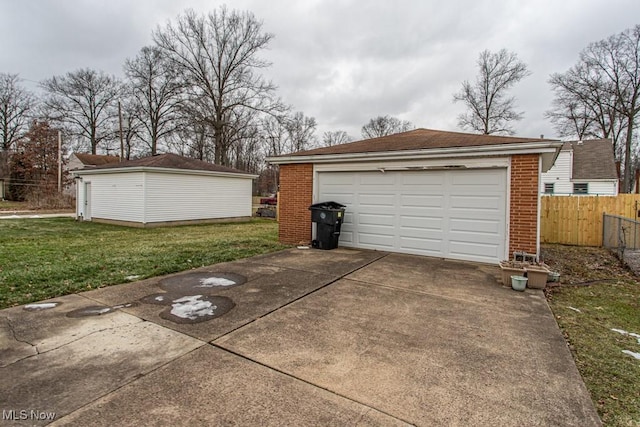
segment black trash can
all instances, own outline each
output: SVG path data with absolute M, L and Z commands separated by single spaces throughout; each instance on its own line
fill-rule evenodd
M 332 201 L 313 204 L 309 208 L 312 214 L 312 222 L 316 222 L 316 238 L 311 244 L 315 248 L 328 250 L 333 249 L 338 247 L 338 242 L 342 223 L 346 206 Z

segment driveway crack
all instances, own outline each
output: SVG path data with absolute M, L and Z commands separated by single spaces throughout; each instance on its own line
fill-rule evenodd
M 8 317 L 2 317 L 2 318 L 6 323 L 11 334 L 13 339 L 18 342 L 27 344 L 35 348 L 37 354 L 40 354 L 37 345 L 34 344 L 24 339 L 20 339 L 11 321 Z

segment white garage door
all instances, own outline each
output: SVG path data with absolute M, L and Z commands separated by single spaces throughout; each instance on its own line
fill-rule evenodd
M 496 263 L 505 257 L 507 173 L 505 169 L 472 169 L 466 170 L 359 172 L 319 172 L 319 188 L 318 201 L 335 201 L 347 206 L 339 244 L 348 247 L 355 247 L 483 262 Z

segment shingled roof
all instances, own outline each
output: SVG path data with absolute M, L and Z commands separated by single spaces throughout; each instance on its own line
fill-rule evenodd
M 384 152 L 408 150 L 417 150 L 441 148 L 469 147 L 538 142 L 555 141 L 550 139 L 526 138 L 462 133 L 419 128 L 414 130 L 386 136 L 327 147 L 293 153 L 288 156 L 330 155 L 339 154 Z
M 74 153 L 77 159 L 82 163 L 87 166 L 96 166 L 115 163 L 120 163 L 120 158 L 116 156 L 104 155 L 91 154 L 85 153 Z
M 608 139 L 599 139 L 595 140 L 576 141 L 565 143 L 565 145 L 569 145 L 573 151 L 573 160 L 572 179 L 577 180 L 618 179 L 617 171 L 615 163 L 612 142 Z
M 196 159 L 184 157 L 173 153 L 157 155 L 111 164 L 107 164 L 94 167 L 90 171 L 95 171 L 115 169 L 145 168 L 179 169 L 197 171 L 206 171 L 248 175 L 249 173 L 244 171 L 210 163 Z

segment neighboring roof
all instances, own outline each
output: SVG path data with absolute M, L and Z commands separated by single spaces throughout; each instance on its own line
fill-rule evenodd
M 416 129 L 411 131 L 333 146 L 298 152 L 286 155 L 266 158 L 271 164 L 315 163 L 403 160 L 438 158 L 503 156 L 534 153 L 542 155 L 542 171 L 547 171 L 553 164 L 561 146 L 562 141 L 539 138 L 527 138 L 463 133 L 425 129 Z
M 426 129 L 419 128 L 411 131 L 370 139 L 294 153 L 290 156 L 298 156 L 376 152 L 384 152 L 406 150 L 418 150 L 440 148 L 483 146 L 532 142 L 555 141 L 546 139 L 473 134 Z
M 112 164 L 106 164 L 94 167 L 90 170 L 81 170 L 75 172 L 81 174 L 86 174 L 104 171 L 122 171 L 144 169 L 158 169 L 177 170 L 214 172 L 226 174 L 251 175 L 247 172 L 236 169 L 214 164 L 199 160 L 185 157 L 171 153 L 167 153 L 138 159 L 130 160 Z
M 100 155 L 84 153 L 73 153 L 74 156 L 82 163 L 86 166 L 95 166 L 116 163 L 120 163 L 120 158 L 116 156 L 104 155 Z
M 577 180 L 611 179 L 616 180 L 618 179 L 617 171 L 615 163 L 612 142 L 608 139 L 577 141 L 570 142 L 573 152 L 572 179 Z

